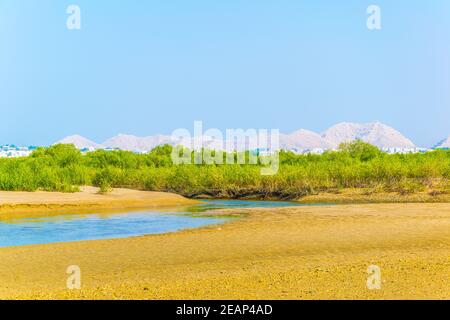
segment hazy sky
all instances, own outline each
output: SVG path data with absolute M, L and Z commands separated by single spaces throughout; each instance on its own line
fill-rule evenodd
M 49 144 L 65 136 L 77 133 L 99 142 L 120 132 L 138 135 L 169 134 L 176 128 L 192 128 L 194 120 L 202 120 L 207 128 L 278 128 L 285 133 L 301 128 L 321 131 L 335 123 L 343 121 L 364 122 L 378 120 L 396 128 L 419 145 L 430 146 L 450 134 L 450 1 L 446 0 L 370 0 L 307 0 L 230 0 L 224 1 L 202 0 L 129 0 L 125 1 L 99 0 L 0 0 L 0 143 L 33 144 Z M 366 28 L 366 9 L 371 3 L 381 6 L 382 30 L 371 31 Z M 81 7 L 81 30 L 68 30 L 66 9 L 71 3 Z

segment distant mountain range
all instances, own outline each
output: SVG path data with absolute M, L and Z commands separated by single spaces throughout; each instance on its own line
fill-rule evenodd
M 415 144 L 398 131 L 391 127 L 379 122 L 365 123 L 349 123 L 343 122 L 333 126 L 322 133 L 318 133 L 304 129 L 300 129 L 290 134 L 280 134 L 280 146 L 282 149 L 289 150 L 333 149 L 338 147 L 340 143 L 361 140 L 374 145 L 380 148 L 414 148 Z M 89 148 L 99 149 L 104 148 L 115 148 L 123 150 L 136 151 L 148 151 L 159 145 L 168 144 L 175 145 L 182 144 L 188 147 L 190 143 L 184 143 L 179 140 L 174 140 L 171 136 L 165 135 L 159 135 L 144 137 L 139 137 L 131 135 L 120 134 L 107 140 L 101 144 L 96 143 L 79 135 L 69 136 L 56 143 L 74 144 L 78 149 Z M 223 145 L 223 141 L 215 140 L 209 140 L 205 145 L 214 148 L 218 148 Z M 438 144 L 435 148 L 450 148 L 450 137 Z
M 280 148 L 285 150 L 298 149 L 312 149 L 316 148 L 327 149 L 332 149 L 336 147 L 332 142 L 325 138 L 321 135 L 312 131 L 307 130 L 303 129 L 300 129 L 288 135 L 280 134 Z
M 78 135 L 73 135 L 65 138 L 57 142 L 56 144 L 71 144 L 75 145 L 75 147 L 79 149 L 90 148 L 99 149 L 103 148 L 103 145 L 98 144 L 82 136 Z
M 446 148 L 450 148 L 450 137 L 447 137 L 449 138 L 443 140 L 437 144 L 437 145 L 433 147 L 436 149 L 442 148 L 440 149 Z
M 322 134 L 322 137 L 330 142 L 335 146 L 347 141 L 353 141 L 358 139 L 374 145 L 380 148 L 414 148 L 415 146 L 413 142 L 405 137 L 398 131 L 393 128 L 379 122 L 374 122 L 372 123 L 363 124 L 355 123 L 340 123 L 331 127 Z
M 116 148 L 124 150 L 143 151 L 151 150 L 152 149 L 159 145 L 169 144 L 173 144 L 170 136 L 159 135 L 153 136 L 143 137 L 139 137 L 131 135 L 120 134 L 105 141 L 102 145 L 108 148 Z

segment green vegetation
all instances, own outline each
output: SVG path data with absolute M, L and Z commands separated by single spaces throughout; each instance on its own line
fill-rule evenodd
M 73 145 L 57 145 L 46 149 L 42 148 L 37 150 L 28 158 L 12 159 L 0 159 L 0 190 L 13 191 L 34 191 L 38 190 L 72 192 L 79 190 L 79 186 L 92 185 L 100 187 L 100 192 L 107 192 L 114 187 L 123 187 L 144 190 L 173 192 L 190 197 L 205 195 L 217 197 L 237 198 L 241 197 L 291 199 L 321 191 L 331 191 L 343 188 L 366 188 L 371 192 L 388 191 L 407 194 L 439 186 L 439 190 L 446 189 L 450 181 L 450 151 L 436 151 L 423 154 L 389 155 L 381 152 L 375 147 L 359 141 L 342 145 L 338 152 L 327 152 L 322 155 L 299 155 L 289 152 L 280 152 L 280 167 L 278 173 L 272 176 L 263 176 L 259 173 L 262 165 L 174 165 L 171 160 L 172 146 L 159 146 L 147 154 L 138 154 L 122 151 L 106 151 L 100 150 L 82 155 Z

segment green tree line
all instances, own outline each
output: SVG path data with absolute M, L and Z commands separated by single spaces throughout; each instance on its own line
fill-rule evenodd
M 317 192 L 345 188 L 371 188 L 378 190 L 406 192 L 419 191 L 436 184 L 447 187 L 450 177 L 450 151 L 436 151 L 420 154 L 386 154 L 371 145 L 358 141 L 353 143 L 341 145 L 338 151 L 328 151 L 321 155 L 301 155 L 283 151 L 279 155 L 280 162 L 278 173 L 272 176 L 263 176 L 260 172 L 261 164 L 221 165 L 174 165 L 171 159 L 172 147 L 168 145 L 157 147 L 147 154 L 137 154 L 125 151 L 108 151 L 100 150 L 83 154 L 72 145 L 59 145 L 37 149 L 28 158 L 0 159 L 0 191 L 34 191 L 38 190 L 68 192 L 77 192 L 80 186 L 86 185 L 99 186 L 104 193 L 115 187 L 123 187 L 141 190 L 173 192 L 191 197 L 202 195 L 230 198 L 248 197 L 261 198 L 291 199 Z

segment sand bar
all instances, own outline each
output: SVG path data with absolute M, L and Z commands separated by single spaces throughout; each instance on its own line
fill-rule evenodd
M 169 234 L 133 238 L 56 244 L 0 249 L 0 298 L 115 299 L 350 299 L 450 299 L 450 204 L 376 204 L 372 205 L 359 205 L 237 210 L 246 214 L 243 218 L 227 224 Z M 72 291 L 66 288 L 67 275 L 66 270 L 69 265 L 78 265 L 82 272 L 82 290 Z M 368 265 L 377 265 L 382 269 L 382 290 L 368 290 L 366 285 Z
M 450 203 L 450 190 L 440 190 L 432 189 L 402 194 L 398 192 L 393 192 L 375 191 L 372 189 L 362 188 L 346 189 L 337 190 L 334 192 L 320 192 L 302 197 L 298 201 L 305 204 L 312 203 L 346 204 L 353 204 L 357 203 L 361 204 L 370 203 Z
M 86 213 L 93 212 L 156 207 L 171 206 L 190 205 L 198 203 L 198 201 L 188 199 L 172 193 L 140 191 L 125 189 L 115 189 L 111 192 L 106 194 L 98 194 L 98 188 L 92 187 L 82 187 L 81 192 L 71 193 L 45 192 L 4 192 L 0 191 L 0 219 L 6 219 L 11 217 L 37 215 L 42 214 L 60 214 L 66 212 L 82 212 Z

